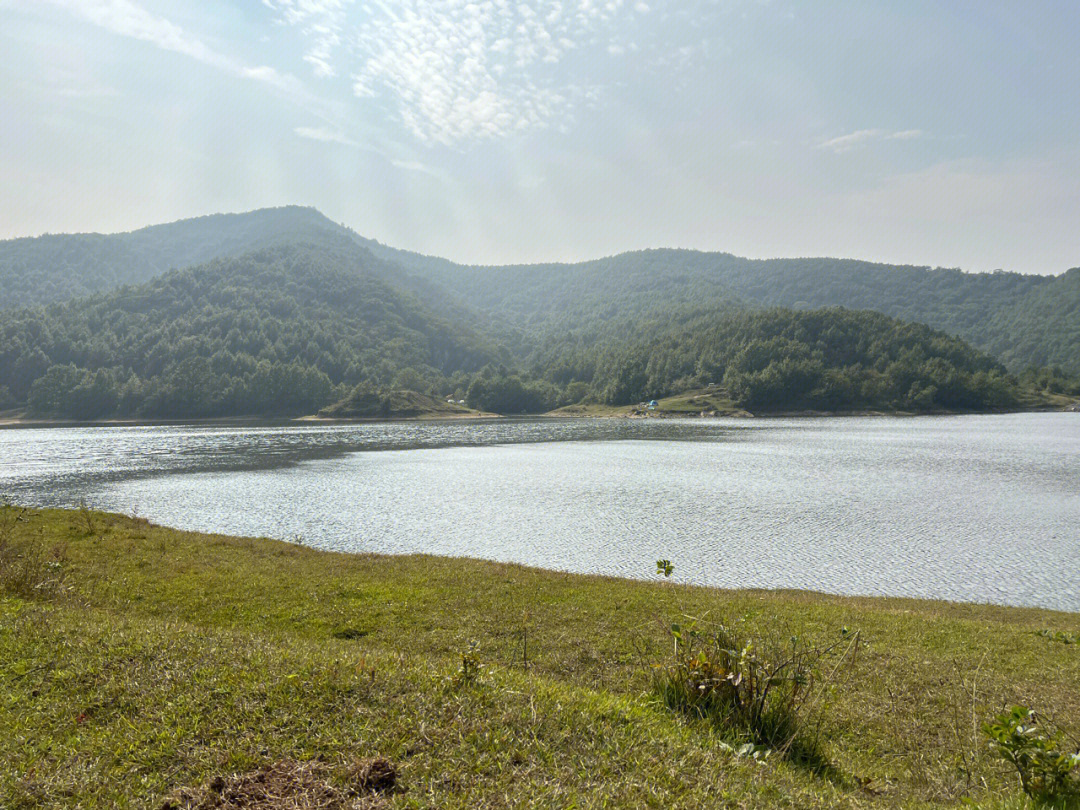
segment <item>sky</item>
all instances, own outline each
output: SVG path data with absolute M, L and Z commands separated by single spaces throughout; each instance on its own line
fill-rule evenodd
M 754 257 L 832 256 L 988 271 L 1058 273 L 1080 262 L 1080 4 L 1073 0 L 1010 2 L 680 0 L 0 0 L 0 238 L 63 232 L 114 232 L 204 214 L 290 204 L 310 205 L 361 234 L 391 245 L 469 263 L 573 261 L 649 247 L 686 247 Z

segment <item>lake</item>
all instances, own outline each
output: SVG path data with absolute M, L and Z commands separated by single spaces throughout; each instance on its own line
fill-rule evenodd
M 672 559 L 676 581 L 727 587 L 795 588 L 843 594 L 891 595 L 1046 607 L 1080 612 L 1080 414 L 1056 413 L 981 416 L 805 418 L 686 420 L 548 419 L 339 425 L 86 427 L 0 430 L 0 496 L 36 506 L 88 506 L 141 515 L 159 523 L 195 530 L 273 537 L 341 551 L 468 556 L 579 572 L 650 578 L 660 557 Z

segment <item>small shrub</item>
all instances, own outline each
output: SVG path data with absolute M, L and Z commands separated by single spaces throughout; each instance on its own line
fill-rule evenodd
M 750 743 L 804 759 L 817 759 L 817 739 L 805 739 L 813 708 L 822 708 L 826 688 L 845 661 L 853 660 L 858 643 L 858 634 L 843 633 L 841 640 L 825 648 L 812 647 L 794 638 L 770 651 L 761 650 L 754 641 L 742 637 L 736 629 L 722 625 L 705 632 L 699 630 L 696 622 L 688 627 L 673 624 L 674 653 L 672 662 L 656 667 L 653 682 L 654 693 L 670 708 L 714 723 L 737 738 L 749 739 Z M 830 671 L 826 674 L 822 668 L 835 657 Z M 832 654 L 842 650 L 838 657 Z
M 94 512 L 88 506 L 85 500 L 80 500 L 79 505 L 79 514 L 83 524 L 84 533 L 88 536 L 95 535 L 97 530 Z
M 67 558 L 65 548 L 59 544 L 47 550 L 39 544 L 25 543 L 16 543 L 8 539 L 0 539 L 0 592 L 28 599 L 53 599 L 67 591 Z
M 484 665 L 478 653 L 478 644 L 474 641 L 469 644 L 468 648 L 462 651 L 460 667 L 454 675 L 445 678 L 445 685 L 451 689 L 476 685 L 481 682 L 484 669 Z
M 1008 712 L 1002 713 L 983 726 L 984 733 L 990 738 L 991 748 L 1017 770 L 1023 791 L 1029 796 L 1040 801 L 1056 803 L 1080 796 L 1080 751 L 1070 752 L 1065 744 L 1064 733 L 1046 718 L 1024 706 L 1015 706 Z

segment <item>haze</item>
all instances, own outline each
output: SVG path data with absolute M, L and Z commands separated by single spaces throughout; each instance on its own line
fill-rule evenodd
M 693 247 L 755 257 L 825 255 L 904 263 L 1056 273 L 1080 263 L 1080 50 L 1080 6 L 1068 3 L 872 3 L 692 2 L 569 0 L 562 2 L 351 2 L 347 0 L 264 0 L 260 3 L 159 0 L 0 0 L 0 104 L 0 238 L 65 231 L 117 231 L 201 214 L 287 204 L 312 205 L 363 234 L 405 248 L 475 263 L 575 260 L 652 246 Z

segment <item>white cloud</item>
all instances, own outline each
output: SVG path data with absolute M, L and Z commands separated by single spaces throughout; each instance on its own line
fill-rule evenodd
M 322 142 L 339 144 L 354 147 L 361 147 L 359 143 L 349 138 L 340 132 L 326 127 L 295 127 L 294 132 L 301 137 Z
M 573 103 L 583 96 L 583 90 L 554 78 L 550 66 L 557 65 L 568 52 L 597 40 L 604 28 L 632 11 L 625 0 L 533 0 L 404 0 L 394 3 L 372 0 L 355 7 L 350 0 L 262 0 L 285 24 L 299 26 L 308 43 L 305 59 L 319 77 L 349 72 L 356 97 L 382 97 L 391 99 L 404 126 L 421 142 L 451 145 L 470 140 L 503 137 L 568 117 Z M 640 1 L 634 9 L 642 13 L 648 7 Z M 621 53 L 625 46 L 613 45 L 612 54 Z M 343 53 L 351 62 L 342 67 Z
M 818 149 L 828 149 L 838 154 L 846 152 L 871 142 L 883 140 L 910 140 L 920 138 L 923 134 L 922 130 L 913 129 L 890 132 L 882 129 L 873 128 L 859 130 L 824 141 L 818 145 Z
M 847 151 L 869 140 L 876 139 L 882 135 L 882 131 L 878 129 L 864 129 L 830 139 L 820 144 L 818 148 L 831 150 L 838 153 Z
M 91 23 L 115 34 L 150 43 L 162 49 L 184 55 L 209 66 L 243 78 L 248 78 L 281 86 L 287 85 L 287 79 L 268 66 L 249 66 L 231 56 L 218 52 L 167 19 L 153 14 L 132 0 L 40 0 L 52 5 L 60 7 Z

